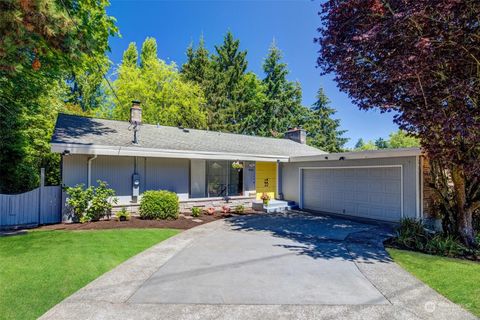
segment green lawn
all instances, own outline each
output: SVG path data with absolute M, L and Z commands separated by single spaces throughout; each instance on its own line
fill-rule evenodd
M 22 236 L 0 237 L 0 319 L 35 319 L 65 298 L 115 266 L 145 249 L 178 233 L 180 231 L 168 229 L 115 229 L 113 230 L 67 231 L 34 231 Z
M 477 316 L 480 316 L 480 263 L 443 257 L 429 255 L 415 252 L 393 249 L 386 249 L 396 262 L 419 279 L 450 300 L 462 306 Z

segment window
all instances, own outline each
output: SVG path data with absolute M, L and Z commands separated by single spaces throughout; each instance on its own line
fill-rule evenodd
M 232 161 L 220 160 L 209 160 L 206 162 L 207 168 L 206 172 L 207 194 L 208 197 L 214 197 L 235 196 L 243 194 L 243 169 L 232 168 Z

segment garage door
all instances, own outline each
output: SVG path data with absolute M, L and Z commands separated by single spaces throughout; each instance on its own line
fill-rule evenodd
M 402 199 L 401 188 L 401 167 L 383 167 L 381 168 L 302 169 L 303 190 L 303 208 L 316 211 L 320 211 L 388 221 L 398 221 L 401 217 L 401 203 Z

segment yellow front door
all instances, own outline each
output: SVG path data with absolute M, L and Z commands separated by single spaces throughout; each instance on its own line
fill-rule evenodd
M 270 199 L 274 199 L 276 194 L 277 184 L 277 163 L 273 162 L 256 162 L 256 200 L 260 199 L 263 193 L 269 194 Z

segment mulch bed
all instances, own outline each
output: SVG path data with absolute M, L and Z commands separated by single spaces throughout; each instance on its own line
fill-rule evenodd
M 131 228 L 164 228 L 185 230 L 200 225 L 228 217 L 217 212 L 213 215 L 206 215 L 202 214 L 200 217 L 188 219 L 190 213 L 181 214 L 177 220 L 144 220 L 132 215 L 130 220 L 121 222 L 112 217 L 112 219 L 93 222 L 81 223 L 65 223 L 42 226 L 36 229 L 43 230 L 83 230 L 106 229 Z M 250 210 L 244 213 L 243 215 L 258 214 L 258 211 Z M 200 222 L 193 222 L 194 219 L 203 220 Z

